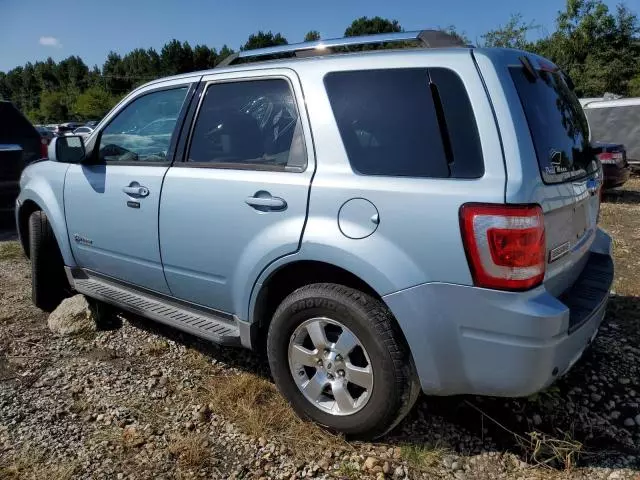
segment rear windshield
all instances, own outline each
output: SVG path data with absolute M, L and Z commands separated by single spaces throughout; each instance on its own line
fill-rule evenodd
M 579 178 L 597 170 L 597 162 L 589 144 L 589 132 L 587 120 L 576 96 L 569 88 L 560 73 L 544 71 L 538 71 L 538 77 L 529 76 L 523 67 L 511 67 L 510 72 L 520 98 L 528 122 L 543 180 L 547 183 L 557 183 Z

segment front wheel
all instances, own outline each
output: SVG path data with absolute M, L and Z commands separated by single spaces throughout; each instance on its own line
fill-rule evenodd
M 299 415 L 351 436 L 363 438 L 375 438 L 391 430 L 410 411 L 419 391 L 412 362 L 404 340 L 391 314 L 382 302 L 357 290 L 334 284 L 315 284 L 298 289 L 285 299 L 275 313 L 268 332 L 267 349 L 271 370 L 277 385 Z
M 29 241 L 32 281 L 32 300 L 36 307 L 48 312 L 52 312 L 67 295 L 69 289 L 69 285 L 64 270 L 64 263 L 54 234 L 46 214 L 42 211 L 34 211 L 29 218 Z

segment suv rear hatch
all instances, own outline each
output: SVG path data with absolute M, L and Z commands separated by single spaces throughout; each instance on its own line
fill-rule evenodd
M 599 164 L 589 143 L 589 128 L 586 118 L 577 98 L 572 89 L 572 82 L 555 65 L 538 57 L 520 56 L 518 65 L 509 65 L 509 73 L 520 99 L 533 144 L 542 181 L 536 189 L 534 202 L 540 204 L 543 210 L 547 251 L 547 263 L 544 285 L 550 293 L 559 296 L 568 291 L 574 284 L 583 270 L 589 257 L 589 249 L 595 237 L 600 204 L 599 194 L 602 176 Z M 525 177 L 523 181 L 530 181 Z
M 10 102 L 6 101 L 0 101 L 0 144 L 9 145 L 18 145 L 22 148 L 24 165 L 27 165 L 46 156 L 46 140 L 43 145 L 40 134 L 24 115 Z

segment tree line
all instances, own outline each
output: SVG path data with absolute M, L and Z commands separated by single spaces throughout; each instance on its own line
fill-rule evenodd
M 206 45 L 194 45 L 174 39 L 164 45 L 161 50 L 137 48 L 122 56 L 111 51 L 101 69 L 97 66 L 89 68 L 80 57 L 72 56 L 55 63 L 51 58 L 17 67 L 5 73 L 0 71 L 0 98 L 12 101 L 35 123 L 44 123 L 77 120 L 99 119 L 113 107 L 115 103 L 134 87 L 159 77 L 213 68 L 235 51 L 226 44 L 218 50 Z M 453 26 L 442 29 L 466 41 L 480 46 L 517 48 L 540 54 L 552 60 L 571 76 L 576 86 L 577 95 L 586 97 L 601 96 L 606 92 L 629 96 L 640 96 L 640 28 L 636 14 L 620 3 L 612 12 L 601 0 L 566 0 L 565 9 L 558 12 L 555 32 L 540 35 L 540 27 L 517 14 L 512 15 L 505 24 L 484 34 L 473 43 Z M 345 37 L 379 33 L 399 32 L 404 30 L 398 21 L 376 17 L 362 17 L 353 21 L 344 32 Z M 244 50 L 288 44 L 288 40 L 279 33 L 260 31 L 251 35 L 240 50 Z M 320 40 L 319 32 L 312 30 L 305 35 L 304 41 Z M 535 34 L 539 38 L 533 41 L 528 39 Z

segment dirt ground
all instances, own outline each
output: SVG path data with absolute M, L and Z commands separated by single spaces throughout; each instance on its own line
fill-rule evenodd
M 467 396 L 440 398 L 422 396 L 409 416 L 390 434 L 375 443 L 351 442 L 298 419 L 273 387 L 264 358 L 240 349 L 222 349 L 184 334 L 128 315 L 117 328 L 70 337 L 57 337 L 47 329 L 47 316 L 30 304 L 30 267 L 12 233 L 0 233 L 0 478 L 20 479 L 117 478 L 377 478 L 571 478 L 640 479 L 640 238 L 640 178 L 635 177 L 622 188 L 605 194 L 600 223 L 615 239 L 616 282 L 605 321 L 593 345 L 569 373 L 546 391 L 522 400 Z

